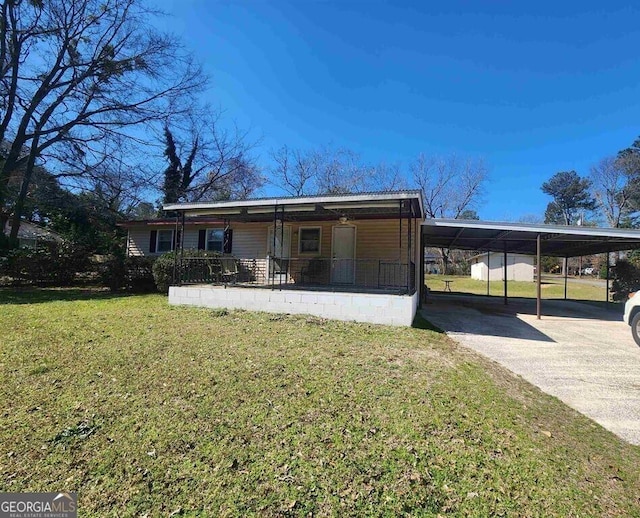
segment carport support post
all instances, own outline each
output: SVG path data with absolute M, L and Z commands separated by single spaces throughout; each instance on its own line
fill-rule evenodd
M 504 244 L 503 261 L 503 266 L 504 288 L 504 303 L 506 306 L 508 302 L 507 285 L 507 276 L 508 272 L 507 267 L 507 252 L 506 243 Z
M 536 280 L 536 315 L 538 320 L 542 319 L 541 318 L 541 276 L 542 272 L 541 257 L 541 236 L 539 233 L 536 240 L 536 273 L 537 271 Z
M 610 253 L 611 252 L 607 251 L 607 257 L 606 266 L 607 264 L 606 273 L 606 290 L 605 299 L 608 306 L 609 303 L 609 288 L 610 266 Z
M 422 227 L 418 223 L 418 227 L 420 231 L 419 236 L 419 244 L 420 242 L 419 251 L 419 282 L 417 287 L 419 299 L 418 303 L 420 308 L 424 307 L 423 306 L 424 289 L 425 281 L 425 263 L 424 259 L 425 251 L 425 242 L 424 235 Z
M 491 251 L 487 249 L 487 268 L 488 272 L 487 277 L 487 296 L 490 296 L 490 257 Z
M 564 260 L 565 262 L 565 266 L 564 271 L 565 269 L 564 282 L 564 300 L 567 300 L 567 296 L 568 268 L 568 259 L 566 256 Z

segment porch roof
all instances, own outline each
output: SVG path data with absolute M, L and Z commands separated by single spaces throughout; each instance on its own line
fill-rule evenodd
M 351 219 L 381 219 L 406 217 L 411 213 L 414 218 L 423 219 L 422 196 L 420 190 L 404 190 L 402 191 L 374 192 L 368 193 L 312 196 L 264 198 L 232 201 L 167 204 L 162 208 L 166 211 L 177 211 L 189 217 L 211 216 L 240 221 L 272 221 L 275 215 L 284 215 L 285 220 L 302 221 L 312 221 L 333 220 L 344 216 Z

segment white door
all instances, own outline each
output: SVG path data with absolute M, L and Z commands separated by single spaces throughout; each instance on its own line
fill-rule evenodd
M 353 284 L 355 281 L 355 240 L 356 228 L 351 226 L 337 226 L 333 228 L 332 251 L 332 260 L 331 279 L 332 283 L 341 284 Z
M 267 251 L 269 258 L 268 270 L 271 276 L 287 272 L 290 255 L 291 245 L 291 227 L 285 225 L 284 229 L 276 226 L 275 233 L 275 247 L 274 244 L 274 226 L 269 226 L 268 233 Z

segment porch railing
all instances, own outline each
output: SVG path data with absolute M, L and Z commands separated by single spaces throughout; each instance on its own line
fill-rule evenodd
M 321 288 L 345 291 L 357 291 L 364 289 L 411 293 L 415 290 L 415 263 L 379 259 L 286 258 L 272 257 L 253 259 L 229 257 L 183 257 L 177 268 L 177 284 L 231 284 L 268 287 L 275 289 L 304 289 Z

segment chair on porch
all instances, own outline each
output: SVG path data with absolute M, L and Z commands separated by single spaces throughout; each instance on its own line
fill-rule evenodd
M 313 284 L 322 283 L 325 271 L 325 262 L 321 259 L 310 259 L 305 267 L 301 268 L 301 279 L 303 284 Z
M 220 259 L 221 271 L 221 277 L 223 281 L 235 283 L 237 279 L 239 273 L 238 264 L 235 258 L 228 257 Z
M 212 258 L 214 259 L 207 260 L 206 263 L 209 273 L 209 281 L 213 283 L 219 283 L 222 277 L 222 266 L 220 260 L 217 258 Z

